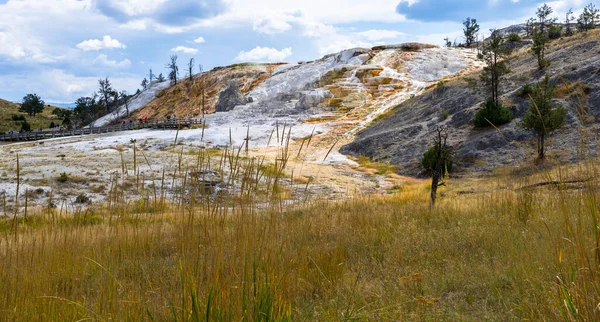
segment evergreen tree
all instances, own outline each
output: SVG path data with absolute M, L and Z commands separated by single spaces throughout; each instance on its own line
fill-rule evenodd
M 533 42 L 531 49 L 532 53 L 536 57 L 538 65 L 538 69 L 542 70 L 543 69 L 550 65 L 549 60 L 545 59 L 545 53 L 550 41 L 549 37 L 544 33 L 540 31 L 534 31 Z
M 483 58 L 486 64 L 480 77 L 483 86 L 487 93 L 488 98 L 483 107 L 475 115 L 473 121 L 475 126 L 480 127 L 486 127 L 492 125 L 496 126 L 508 123 L 512 118 L 512 114 L 508 108 L 503 107 L 500 101 L 500 86 L 503 76 L 509 73 L 510 71 L 506 64 L 505 60 L 506 56 L 509 52 L 506 46 L 504 46 L 504 40 L 497 31 L 492 29 L 490 38 L 485 43 L 483 49 Z
M 539 32 L 542 33 L 546 33 L 548 28 L 554 23 L 555 19 L 551 18 L 552 12 L 553 14 L 553 9 L 546 4 L 543 5 L 543 6 L 537 9 L 537 11 L 536 15 L 538 19 L 536 23 Z
M 566 109 L 561 106 L 556 106 L 552 103 L 552 99 L 555 87 L 550 84 L 549 76 L 546 74 L 544 80 L 535 85 L 530 96 L 530 106 L 523 118 L 520 126 L 525 129 L 530 130 L 535 132 L 537 136 L 538 159 L 541 160 L 545 157 L 545 139 L 548 134 L 557 129 L 564 123 L 566 113 Z
M 165 79 L 162 73 L 160 73 L 157 78 L 157 81 L 160 82 L 164 82 L 165 80 Z
M 573 11 L 571 7 L 568 12 L 567 11 L 564 24 L 565 26 L 565 35 L 568 36 L 569 36 L 573 35 L 573 30 L 571 24 L 571 22 L 575 20 L 575 18 L 573 15 Z
M 526 25 L 526 36 L 528 37 L 532 37 L 535 25 L 535 19 L 533 18 L 531 18 L 527 20 Z
M 488 41 L 484 45 L 482 53 L 487 66 L 484 69 L 480 78 L 488 92 L 489 97 L 495 106 L 499 106 L 500 104 L 499 97 L 500 99 L 500 86 L 501 78 L 510 72 L 504 60 L 509 52 L 504 45 L 504 41 L 500 34 L 494 30 L 491 30 L 491 35 Z
M 19 110 L 22 112 L 28 113 L 28 115 L 33 116 L 38 113 L 40 113 L 44 110 L 45 102 L 36 94 L 27 94 L 22 100 L 21 105 Z
M 550 62 L 545 59 L 545 53 L 550 41 L 549 30 L 555 19 L 550 18 L 550 16 L 553 12 L 553 9 L 546 4 L 543 5 L 543 6 L 537 9 L 537 20 L 535 24 L 532 36 L 533 40 L 533 44 L 531 48 L 532 53 L 536 57 L 538 64 L 538 68 L 541 70 L 548 66 L 549 66 Z
M 578 20 L 578 29 L 581 31 L 585 31 L 590 30 L 596 28 L 597 20 L 600 20 L 600 9 L 596 8 L 594 4 L 590 3 L 589 5 L 585 7 Z
M 148 81 L 145 77 L 141 83 L 141 85 L 144 90 L 148 88 Z
M 464 27 L 463 30 L 465 36 L 466 42 L 466 47 L 470 47 L 474 43 L 477 38 L 477 33 L 479 32 L 480 28 L 478 24 L 476 19 L 473 19 L 469 17 L 463 22 Z

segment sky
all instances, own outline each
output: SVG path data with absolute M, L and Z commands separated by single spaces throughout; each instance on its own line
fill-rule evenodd
M 462 42 L 462 21 L 467 17 L 477 18 L 482 31 L 524 22 L 543 1 L 530 0 L 292 0 L 0 0 L 0 98 L 18 102 L 28 93 L 36 93 L 49 103 L 72 103 L 80 96 L 89 96 L 97 89 L 98 79 L 108 77 L 116 89 L 134 93 L 151 68 L 155 74 L 168 74 L 164 67 L 171 55 L 177 55 L 181 76 L 186 76 L 185 67 L 191 58 L 195 59 L 195 73 L 201 63 L 204 70 L 242 62 L 291 62 L 313 60 L 344 49 L 415 41 L 442 45 L 445 36 Z M 570 7 L 577 12 L 591 1 L 580 0 L 547 1 L 561 19 Z

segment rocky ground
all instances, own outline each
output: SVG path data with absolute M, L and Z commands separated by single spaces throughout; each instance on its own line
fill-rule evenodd
M 499 128 L 479 129 L 474 128 L 471 121 L 475 112 L 479 109 L 485 98 L 477 81 L 480 75 L 476 72 L 461 79 L 432 86 L 422 95 L 417 96 L 395 107 L 386 117 L 357 134 L 356 140 L 342 148 L 342 153 L 358 156 L 364 155 L 380 161 L 399 165 L 401 174 L 413 176 L 421 174 L 420 160 L 423 154 L 432 144 L 432 131 L 439 126 L 446 126 L 450 134 L 449 142 L 455 150 L 456 170 L 462 174 L 485 173 L 502 166 L 515 167 L 532 164 L 535 157 L 535 139 L 532 133 L 522 129 L 517 125 L 529 106 L 527 97 L 519 97 L 518 92 L 523 85 L 538 82 L 548 73 L 552 82 L 558 86 L 555 102 L 568 108 L 568 115 L 564 126 L 551 135 L 548 141 L 549 159 L 555 162 L 575 162 L 582 151 L 596 155 L 597 150 L 600 110 L 600 31 L 593 31 L 554 41 L 548 51 L 547 57 L 552 63 L 545 71 L 538 71 L 536 60 L 527 47 L 518 48 L 509 59 L 510 74 L 506 76 L 502 88 L 504 105 L 512 109 L 515 119 L 510 123 Z M 585 98 L 577 93 L 584 93 Z
M 132 198 L 140 198 L 139 186 L 161 185 L 162 172 L 172 176 L 183 163 L 193 165 L 200 150 L 209 150 L 216 161 L 224 149 L 247 147 L 242 149 L 244 158 L 261 158 L 273 164 L 285 148 L 289 155 L 285 178 L 292 192 L 306 192 L 306 182 L 312 195 L 321 198 L 341 199 L 363 193 L 385 193 L 410 180 L 396 175 L 390 165 L 373 163 L 362 166 L 338 152 L 340 147 L 353 141 L 355 133 L 367 126 L 375 119 L 403 101 L 419 94 L 440 80 L 450 80 L 481 67 L 472 51 L 439 48 L 417 44 L 408 44 L 367 49 L 352 49 L 311 62 L 279 65 L 238 65 L 214 70 L 196 77 L 189 89 L 183 80 L 179 85 L 163 89 L 157 87 L 154 91 L 158 98 L 134 112 L 135 118 L 151 112 L 150 119 L 168 112 L 171 102 L 177 106 L 179 117 L 201 106 L 194 85 L 213 79 L 209 106 L 224 106 L 223 110 L 206 116 L 203 128 L 174 131 L 156 131 L 148 130 L 14 144 L 1 146 L 0 164 L 3 180 L 0 191 L 4 190 L 8 201 L 13 200 L 16 193 L 16 159 L 19 154 L 20 178 L 19 195 L 30 190 L 31 202 L 44 203 L 51 190 L 55 199 L 71 205 L 83 193 L 94 202 L 105 201 L 115 182 Z M 137 147 L 136 171 L 133 170 L 133 144 Z M 192 99 L 182 99 L 178 95 L 184 93 L 197 95 Z M 175 180 L 166 184 L 175 188 L 179 184 Z M 218 104 L 219 95 L 223 104 Z

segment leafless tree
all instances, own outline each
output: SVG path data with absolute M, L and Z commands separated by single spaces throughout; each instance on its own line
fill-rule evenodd
M 178 56 L 176 55 L 171 55 L 170 58 L 170 62 L 166 64 L 166 67 L 169 71 L 169 79 L 172 85 L 176 85 L 177 83 L 177 77 L 179 73 L 179 70 L 177 64 L 177 60 Z
M 129 117 L 129 97 L 126 91 L 124 90 L 119 93 L 120 98 L 125 106 L 126 110 L 126 116 Z
M 188 64 L 188 73 L 190 84 L 193 80 L 193 75 L 194 63 L 194 59 L 193 56 L 190 60 Z
M 448 152 L 448 148 L 447 143 L 448 133 L 446 127 L 439 127 L 435 130 L 435 134 L 433 139 L 434 143 L 434 150 L 436 154 L 436 161 L 432 173 L 431 196 L 431 206 L 435 205 L 436 200 L 437 196 L 437 192 L 440 180 L 443 174 L 443 169 L 445 161 L 445 156 Z
M 155 73 L 154 75 L 152 69 L 150 69 L 149 72 L 148 77 L 149 75 L 149 84 L 151 85 L 154 78 L 155 78 Z
M 112 95 L 114 91 L 108 77 L 105 77 L 105 79 L 100 79 L 99 82 L 99 92 L 100 98 L 108 114 L 110 111 L 110 104 L 112 100 Z

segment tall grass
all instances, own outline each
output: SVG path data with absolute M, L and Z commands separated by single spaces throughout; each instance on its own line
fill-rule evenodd
M 20 320 L 271 321 L 440 320 L 455 321 L 566 320 L 581 321 L 597 319 L 598 287 L 598 176 L 594 161 L 571 167 L 564 166 L 527 176 L 507 174 L 479 180 L 450 181 L 436 207 L 428 207 L 428 186 L 420 183 L 405 184 L 395 196 L 366 196 L 331 203 L 306 195 L 311 191 L 303 184 L 299 187 L 285 173 L 289 158 L 299 155 L 289 149 L 290 130 L 285 125 L 273 136 L 282 147 L 275 160 L 244 157 L 245 145 L 227 147 L 219 156 L 202 148 L 191 152 L 174 147 L 178 162 L 162 169 L 160 177 L 140 170 L 142 162 L 127 163 L 123 157 L 121 174 L 114 174 L 106 203 L 88 207 L 68 205 L 28 209 L 26 217 L 17 197 L 10 216 L 0 222 L 0 320 Z M 583 183 L 533 186 L 540 181 L 579 181 Z M 137 198 L 130 200 L 127 185 L 134 185 Z M 143 156 L 149 168 L 153 166 L 140 149 L 135 159 Z

